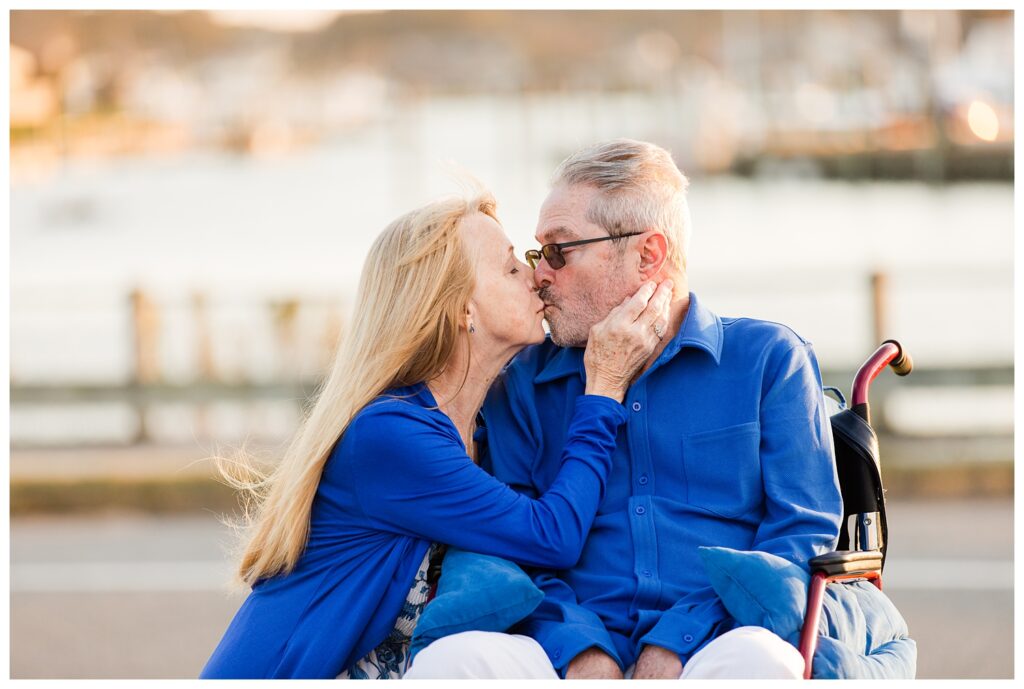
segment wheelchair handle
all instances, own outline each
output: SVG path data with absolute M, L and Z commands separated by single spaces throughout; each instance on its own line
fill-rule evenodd
M 913 365 L 912 358 L 897 340 L 886 340 L 879 347 L 859 369 L 855 377 L 852 390 L 852 407 L 861 417 L 870 422 L 868 410 L 868 395 L 870 386 L 874 379 L 888 366 L 892 367 L 895 374 L 902 376 L 908 375 L 912 371 Z
M 899 350 L 899 355 L 889 363 L 895 374 L 902 377 L 907 375 L 913 371 L 913 361 L 909 352 L 905 351 L 900 343 L 895 340 L 887 340 L 882 344 L 890 343 L 894 344 Z

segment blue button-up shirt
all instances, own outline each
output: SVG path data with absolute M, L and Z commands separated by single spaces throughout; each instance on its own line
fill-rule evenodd
M 684 663 L 708 641 L 736 626 L 711 588 L 698 555 L 698 546 L 711 545 L 769 552 L 799 563 L 835 547 L 842 513 L 830 427 L 824 404 L 819 371 L 811 345 L 782 324 L 744 318 L 720 318 L 703 306 L 692 293 L 683 326 L 647 371 L 631 387 L 624 402 L 630 418 L 619 430 L 608 487 L 580 559 L 570 570 L 529 570 L 546 597 L 539 608 L 516 630 L 536 638 L 561 673 L 575 656 L 592 645 L 601 648 L 626 668 L 634 662 L 646 643 L 676 651 Z M 497 477 L 529 495 L 541 495 L 556 477 L 575 398 L 585 392 L 584 349 L 555 347 L 550 340 L 521 352 L 503 372 L 484 405 L 488 465 Z

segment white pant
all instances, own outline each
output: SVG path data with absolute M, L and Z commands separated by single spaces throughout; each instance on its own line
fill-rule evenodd
M 418 653 L 404 679 L 557 679 L 558 675 L 541 646 L 530 637 L 489 632 L 464 632 L 439 639 Z M 713 640 L 691 657 L 684 668 L 680 679 L 798 679 L 803 677 L 804 661 L 798 650 L 765 628 L 748 626 L 732 630 Z M 631 665 L 624 675 L 629 678 L 634 670 Z

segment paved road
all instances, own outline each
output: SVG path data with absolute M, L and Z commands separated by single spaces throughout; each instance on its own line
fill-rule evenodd
M 11 674 L 13 678 L 184 678 L 196 676 L 244 596 L 227 588 L 230 571 L 224 556 L 232 541 L 230 532 L 212 515 L 191 517 L 112 516 L 77 518 L 38 517 L 11 522 Z M 890 504 L 891 549 L 886 571 L 886 592 L 904 614 L 919 648 L 919 678 L 1013 678 L 1013 501 L 992 501 L 910 502 Z

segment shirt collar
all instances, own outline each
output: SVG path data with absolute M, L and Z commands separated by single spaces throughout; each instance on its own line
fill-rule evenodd
M 720 361 L 723 337 L 723 327 L 720 317 L 702 305 L 694 293 L 690 291 L 688 310 L 682 326 L 677 334 L 665 349 L 660 358 L 673 357 L 682 347 L 693 347 L 701 349 L 710 354 L 717 365 Z
M 720 361 L 723 333 L 721 319 L 701 304 L 694 293 L 690 292 L 688 310 L 681 327 L 673 339 L 664 349 L 655 365 L 674 356 L 684 347 L 692 347 L 704 350 L 711 355 L 717 365 Z M 544 383 L 575 374 L 585 377 L 584 348 L 576 347 L 565 347 L 558 350 L 534 378 L 534 383 Z
M 584 373 L 584 348 L 574 347 L 560 347 L 557 351 L 534 378 L 534 383 L 545 383 L 574 374 L 578 374 L 582 377 Z

